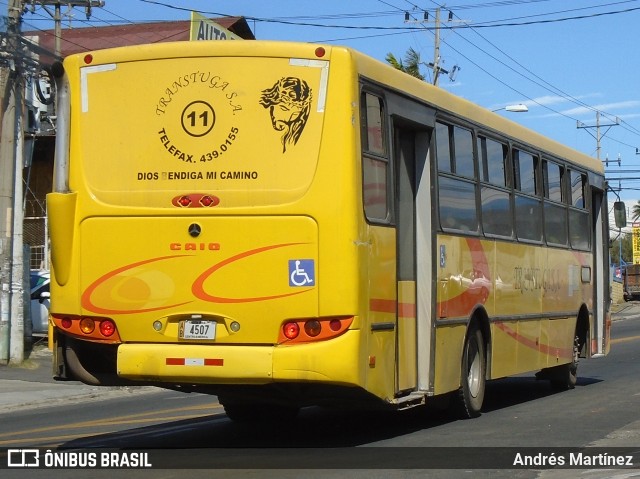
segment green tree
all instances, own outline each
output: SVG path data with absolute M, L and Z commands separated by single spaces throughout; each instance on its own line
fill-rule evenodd
M 420 73 L 419 68 L 421 63 L 420 58 L 420 54 L 410 47 L 405 54 L 404 61 L 402 59 L 398 60 L 392 53 L 388 53 L 385 58 L 388 63 L 395 68 L 411 75 L 419 79 L 424 81 L 425 77 Z
M 631 263 L 633 260 L 632 241 L 632 234 L 622 234 L 621 237 L 614 238 L 612 233 L 612 238 L 610 252 L 610 259 L 613 264 L 618 264 L 620 259 L 620 245 L 622 245 L 622 259 L 624 262 Z

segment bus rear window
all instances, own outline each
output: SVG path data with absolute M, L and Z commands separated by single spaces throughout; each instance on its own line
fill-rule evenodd
M 320 67 L 290 60 L 267 58 L 208 58 L 160 59 L 84 67 L 80 69 L 80 111 L 76 120 L 80 125 L 76 151 L 72 151 L 72 161 L 82 161 L 86 183 L 97 199 L 109 204 L 165 207 L 172 206 L 168 199 L 181 194 L 201 192 L 222 195 L 221 207 L 276 203 L 293 199 L 309 187 L 316 169 L 324 113 L 324 95 L 319 94 L 326 88 Z

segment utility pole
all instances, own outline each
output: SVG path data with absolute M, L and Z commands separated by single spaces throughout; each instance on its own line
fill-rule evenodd
M 589 131 L 587 132 L 596 139 L 596 158 L 601 161 L 601 140 L 613 126 L 618 126 L 620 123 L 620 119 L 616 116 L 615 123 L 605 124 L 601 124 L 601 115 L 600 111 L 596 111 L 596 125 L 589 126 L 577 120 L 577 129 L 589 129 L 596 128 L 596 133 L 595 135 Z M 601 134 L 601 128 L 606 128 L 605 132 Z
M 450 75 L 450 78 L 453 82 L 456 72 L 461 69 L 456 64 L 451 71 L 446 70 L 440 66 L 441 62 L 440 50 L 441 40 L 441 6 L 435 9 L 435 17 L 433 21 L 430 20 L 428 12 L 424 10 L 424 16 L 423 20 L 412 21 L 411 23 L 418 23 L 422 24 L 429 23 L 433 23 L 434 25 L 433 29 L 435 38 L 434 43 L 434 57 L 433 61 L 426 64 L 433 72 L 433 85 L 438 86 L 440 74 Z M 448 18 L 449 23 L 454 22 L 465 23 L 461 20 L 453 20 L 453 14 L 450 10 Z M 410 22 L 409 18 L 409 12 L 405 12 L 405 22 Z
M 24 323 L 22 317 L 13 317 L 12 306 L 17 295 L 20 295 L 18 303 L 22 306 L 22 277 L 17 281 L 14 273 L 14 262 L 15 188 L 18 177 L 22 182 L 22 168 L 18 166 L 17 149 L 18 136 L 16 132 L 21 123 L 22 105 L 22 78 L 21 63 L 15 54 L 20 50 L 21 18 L 22 7 L 21 0 L 10 0 L 8 7 L 6 37 L 2 40 L 5 46 L 2 61 L 1 75 L 3 86 L 2 97 L 0 105 L 1 122 L 0 137 L 0 364 L 6 364 L 10 361 L 21 362 L 24 354 L 16 349 L 10 340 L 14 334 L 23 334 Z M 24 339 L 20 338 L 19 345 L 23 352 Z M 17 269 L 22 270 L 21 266 Z
M 36 3 L 55 6 L 57 11 L 63 3 L 71 8 L 84 5 L 88 16 L 93 6 L 104 6 L 104 1 L 83 0 L 43 1 L 29 0 L 9 0 L 5 34 L 0 28 L 0 210 L 0 364 L 20 364 L 24 360 L 25 324 L 24 311 L 25 297 L 25 274 L 23 248 L 23 230 L 24 214 L 23 191 L 24 141 L 24 105 L 25 77 L 29 75 L 36 77 L 43 67 L 33 56 L 33 52 L 41 53 L 43 49 L 25 40 L 21 34 L 21 23 L 25 4 L 30 3 L 33 10 Z M 58 49 L 61 29 L 57 35 Z
M 441 69 L 439 65 L 440 61 L 440 18 L 441 10 L 439 7 L 436 9 L 435 22 L 435 29 L 434 33 L 435 37 L 434 46 L 434 59 L 431 65 L 433 70 L 433 83 L 436 87 L 438 85 L 439 75 Z
M 63 16 L 69 16 L 74 7 L 84 7 L 87 19 L 91 17 L 93 7 L 99 8 L 104 6 L 105 2 L 101 0 L 27 0 L 31 5 L 31 11 L 34 12 L 37 3 L 54 19 L 55 45 L 55 55 L 60 56 L 61 50 L 62 28 L 62 19 L 63 15 L 61 10 L 63 5 L 67 7 L 67 10 Z M 54 8 L 53 12 L 47 7 L 51 6 Z

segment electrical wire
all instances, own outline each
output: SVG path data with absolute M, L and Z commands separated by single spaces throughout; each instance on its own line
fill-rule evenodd
M 453 30 L 458 36 L 515 73 L 527 80 L 571 102 L 579 105 L 594 112 L 600 112 L 605 118 L 609 118 L 613 117 L 619 119 L 618 117 L 610 113 L 605 112 L 580 100 L 548 82 L 509 55 L 500 48 L 476 31 L 475 24 L 470 29 L 477 35 L 502 54 L 532 76 L 541 81 L 535 81 L 530 77 L 519 71 L 482 49 L 472 42 L 460 34 L 458 30 Z M 640 130 L 634 127 L 627 122 L 618 121 L 616 124 L 620 125 L 626 130 L 632 133 L 640 136 Z M 549 110 L 573 120 L 578 122 L 578 120 L 562 112 L 559 112 L 552 108 L 526 96 L 524 97 Z M 596 6 L 598 7 L 616 5 L 622 3 L 630 3 L 626 1 Z M 615 141 L 625 146 L 632 146 L 617 140 L 610 138 L 611 141 Z M 442 42 L 458 53 L 458 51 L 445 41 Z M 572 9 L 571 12 L 580 9 Z M 481 69 L 486 73 L 488 73 L 485 69 Z M 565 13 L 565 11 L 555 13 Z M 413 4 L 407 0 L 408 3 Z M 630 0 L 635 2 L 637 0 Z
M 548 82 L 533 72 L 480 34 L 476 29 L 503 26 L 516 26 L 584 19 L 639 10 L 640 7 L 615 11 L 599 12 L 563 18 L 541 19 L 515 23 L 515 20 L 570 13 L 588 10 L 597 7 L 582 7 L 554 12 L 481 23 L 473 23 L 465 22 L 460 25 L 446 26 L 442 28 L 452 31 L 465 41 L 515 73 L 558 96 L 592 111 L 600 111 L 595 107 L 591 106 Z M 337 14 L 330 14 L 319 16 L 276 17 L 272 18 L 244 17 L 248 20 L 328 28 L 340 28 L 364 30 L 372 29 L 381 30 L 394 30 L 394 33 L 380 33 L 357 38 L 365 38 L 376 36 L 395 35 L 422 30 L 428 30 L 430 28 L 366 26 L 342 25 L 332 25 L 303 22 L 299 20 L 312 19 L 346 19 L 379 17 L 393 15 L 401 8 L 384 1 L 378 1 L 392 7 L 395 11 Z M 556 110 L 519 91 L 492 74 L 447 42 L 442 41 L 450 48 L 491 77 L 524 98 L 554 113 L 578 122 L 578 120 L 567 114 Z M 527 76 L 472 42 L 458 32 L 462 28 L 469 29 L 530 75 Z M 472 5 L 455 5 L 447 8 L 459 10 L 479 8 L 499 7 L 546 2 L 552 0 L 513 0 L 509 1 L 488 2 Z M 180 7 L 169 3 L 156 0 L 138 0 L 139 2 L 157 5 L 181 11 L 194 11 L 190 8 Z M 640 135 L 640 131 L 625 121 L 620 123 L 629 132 Z M 599 8 L 631 3 L 636 0 L 629 0 L 598 5 Z M 223 13 L 201 11 L 200 13 L 225 17 L 232 16 Z M 107 12 L 126 22 L 135 23 L 112 12 Z M 85 48 L 78 43 L 70 42 L 81 48 Z M 601 112 L 605 116 L 614 116 L 609 113 Z M 106 20 L 98 19 L 100 22 L 110 24 Z M 416 5 L 409 2 L 416 9 L 420 8 Z M 626 146 L 631 146 L 622 142 L 618 142 Z
M 416 30 L 416 27 L 400 27 L 341 25 L 293 21 L 285 18 L 263 18 L 244 15 L 244 19 L 260 22 L 323 28 L 366 30 L 376 29 L 377 30 Z M 611 15 L 631 12 L 629 11 L 640 10 L 640 7 L 616 11 L 596 13 L 589 15 L 585 15 L 545 20 L 538 20 L 520 23 L 516 23 L 509 20 L 501 20 L 503 23 L 489 25 L 485 23 L 477 24 L 466 24 L 458 26 L 447 27 L 447 29 L 476 27 L 479 28 L 488 28 L 551 23 L 585 19 L 606 15 Z M 235 16 L 223 13 L 178 6 L 157 0 L 136 0 L 139 2 L 160 6 L 179 11 L 193 11 L 205 15 L 215 15 L 219 17 L 228 17 Z
M 461 34 L 462 30 L 458 29 L 451 29 L 456 35 L 496 61 L 525 79 L 550 92 L 568 101 L 572 102 L 592 111 L 599 112 L 599 109 L 590 105 L 560 89 L 533 72 L 475 30 L 475 28 L 471 27 L 472 31 L 507 58 L 525 71 L 529 73 L 530 78 L 469 40 Z M 518 92 L 515 88 L 509 85 L 473 61 L 470 61 L 483 72 L 513 91 Z M 578 120 L 562 112 L 559 112 L 547 105 L 544 105 L 526 95 L 520 94 L 525 98 L 555 113 L 576 121 Z M 444 44 L 469 61 L 469 58 L 447 42 L 446 40 L 441 40 Z M 638 135 L 638 130 L 626 122 L 622 125 L 626 130 Z M 609 137 L 610 140 L 631 148 L 635 147 L 622 141 Z M 415 4 L 408 0 L 404 0 L 415 8 L 418 8 Z M 609 113 L 601 112 L 605 115 L 614 116 Z M 389 3 L 379 0 L 381 2 L 390 5 Z M 618 118 L 617 124 L 621 124 Z M 399 6 L 395 8 L 401 10 Z M 435 1 L 433 3 L 439 6 Z

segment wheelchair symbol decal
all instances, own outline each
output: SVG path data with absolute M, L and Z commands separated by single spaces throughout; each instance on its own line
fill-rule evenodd
M 289 286 L 296 287 L 313 286 L 315 283 L 315 267 L 314 260 L 306 259 L 301 260 L 289 260 Z

